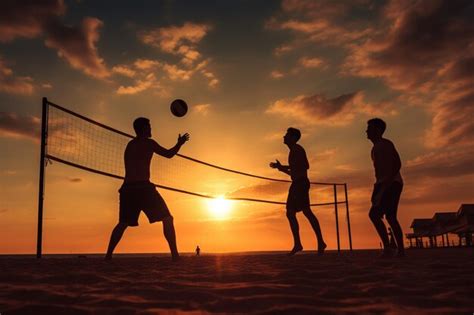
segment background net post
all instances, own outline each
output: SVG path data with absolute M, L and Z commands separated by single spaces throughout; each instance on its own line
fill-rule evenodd
M 347 188 L 347 183 L 344 183 L 345 198 L 346 210 L 346 215 L 348 232 L 349 244 L 349 248 L 351 252 L 352 250 L 352 241 L 351 230 L 350 221 L 349 204 Z
M 334 197 L 335 215 L 336 226 L 337 242 L 337 247 L 339 253 L 340 251 L 340 238 L 339 229 L 338 214 L 338 210 L 337 191 L 337 186 L 335 183 L 333 186 L 334 193 Z
M 47 98 L 43 96 L 42 103 L 42 112 L 41 135 L 41 145 L 40 152 L 39 181 L 38 204 L 38 216 L 37 239 L 37 252 L 36 254 L 37 258 L 41 258 L 42 254 L 42 235 L 43 213 L 44 187 L 45 183 L 44 179 L 45 167 L 46 141 L 47 137 L 47 105 Z

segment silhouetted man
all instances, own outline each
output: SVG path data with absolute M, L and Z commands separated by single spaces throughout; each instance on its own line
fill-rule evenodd
M 197 246 L 195 252 L 196 250 L 196 256 L 200 256 L 200 252 L 201 250 L 199 246 L 200 245 Z
M 297 129 L 293 128 L 289 128 L 283 138 L 285 143 L 290 150 L 288 160 L 289 165 L 283 165 L 278 161 L 270 163 L 270 167 L 275 168 L 291 176 L 292 183 L 289 190 L 286 206 L 287 210 L 286 213 L 294 239 L 294 246 L 288 255 L 293 255 L 303 250 L 299 233 L 299 227 L 296 215 L 297 212 L 302 211 L 310 223 L 317 237 L 318 243 L 318 253 L 323 254 L 326 247 L 321 231 L 319 223 L 316 217 L 311 210 L 309 194 L 310 184 L 307 174 L 309 167 L 309 163 L 304 148 L 297 143 L 301 136 L 301 132 Z
M 147 216 L 150 223 L 162 221 L 164 235 L 169 245 L 173 260 L 179 260 L 179 254 L 177 249 L 175 231 L 172 217 L 168 208 L 164 200 L 150 181 L 150 165 L 152 157 L 154 153 L 165 157 L 170 158 L 177 154 L 183 144 L 190 139 L 188 134 L 179 135 L 176 145 L 170 149 L 166 149 L 161 146 L 151 138 L 151 128 L 150 121 L 146 118 L 140 117 L 134 121 L 133 126 L 136 133 L 136 137 L 128 143 L 124 153 L 125 171 L 125 180 L 119 191 L 120 195 L 120 206 L 119 221 L 112 232 L 106 256 L 107 261 L 111 259 L 113 251 L 120 240 L 124 232 L 128 226 L 138 226 L 138 219 L 141 211 L 143 210 Z
M 366 131 L 368 139 L 374 144 L 371 153 L 371 157 L 374 165 L 376 181 L 371 198 L 372 206 L 369 213 L 369 216 L 375 227 L 382 241 L 384 248 L 383 257 L 391 256 L 392 252 L 386 227 L 382 219 L 384 215 L 394 234 L 398 251 L 398 256 L 404 256 L 404 249 L 402 229 L 397 219 L 398 204 L 403 187 L 403 181 L 400 174 L 401 162 L 399 155 L 395 147 L 391 141 L 382 137 L 386 127 L 386 123 L 377 117 L 368 121 L 368 126 Z

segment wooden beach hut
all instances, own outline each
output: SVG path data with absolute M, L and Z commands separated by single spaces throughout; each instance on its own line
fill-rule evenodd
M 458 246 L 473 246 L 474 222 L 474 204 L 461 204 L 461 205 L 457 212 L 436 212 L 432 218 L 415 218 L 410 226 L 413 230 L 413 233 L 406 234 L 407 239 L 409 240 L 410 248 L 419 248 L 430 247 L 430 248 L 442 246 L 443 247 L 450 246 L 449 234 L 455 234 L 459 237 Z M 428 238 L 428 242 L 425 246 L 424 238 Z M 441 236 L 441 243 L 438 243 L 438 236 Z

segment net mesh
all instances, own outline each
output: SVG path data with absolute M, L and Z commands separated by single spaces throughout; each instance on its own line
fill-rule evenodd
M 182 155 L 178 155 L 171 159 L 167 159 L 155 154 L 152 160 L 151 171 L 151 181 L 159 187 L 208 198 L 223 196 L 228 199 L 284 204 L 290 183 L 286 180 L 268 178 L 224 168 L 201 161 Z M 133 136 L 99 123 L 52 103 L 48 103 L 47 146 L 47 157 L 54 160 L 90 171 L 117 178 L 122 178 L 125 174 L 123 154 L 127 144 Z M 311 183 L 310 195 L 313 206 L 334 203 L 334 191 L 331 183 Z M 344 198 L 340 198 L 339 203 L 345 203 Z

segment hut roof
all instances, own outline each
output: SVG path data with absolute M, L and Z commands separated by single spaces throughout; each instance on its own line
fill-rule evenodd
M 457 213 L 458 218 L 460 216 L 466 215 L 469 216 L 473 216 L 474 214 L 474 204 L 461 204 L 461 205 Z
M 457 217 L 457 213 L 455 212 L 436 212 L 433 217 L 432 220 L 437 223 L 444 224 L 451 224 L 455 222 Z
M 432 226 L 432 219 L 414 219 L 411 224 L 410 228 L 424 228 Z

